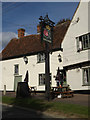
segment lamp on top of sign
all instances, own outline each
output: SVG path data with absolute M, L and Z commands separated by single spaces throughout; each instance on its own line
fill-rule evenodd
M 46 41 L 44 42 L 52 43 L 53 39 L 53 26 L 55 23 L 49 19 L 48 14 L 44 17 L 44 20 L 42 16 L 40 16 L 39 20 L 41 20 L 40 24 L 41 26 L 41 41 Z

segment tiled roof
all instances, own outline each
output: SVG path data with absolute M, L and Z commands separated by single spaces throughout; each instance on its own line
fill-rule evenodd
M 25 55 L 29 55 L 36 54 L 39 52 L 41 52 L 45 50 L 45 46 L 43 42 L 43 44 L 41 44 L 40 35 L 39 34 L 35 35 L 29 35 L 22 38 L 18 39 L 15 38 L 11 40 L 1 53 L 0 55 L 0 59 L 2 54 L 2 58 L 3 60 L 8 59 L 20 57 Z M 68 21 L 66 22 L 61 24 L 54 27 L 53 38 L 53 46 L 52 48 L 53 50 L 60 49 L 60 45 L 64 37 L 68 27 L 70 23 L 70 21 Z

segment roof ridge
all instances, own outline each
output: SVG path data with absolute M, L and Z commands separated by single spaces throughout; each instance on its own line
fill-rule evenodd
M 59 27 L 63 25 L 71 22 L 71 20 L 69 21 L 69 20 L 62 23 L 55 26 L 53 27 L 56 27 L 54 28 Z
M 29 35 L 23 37 L 35 36 L 39 36 L 39 34 L 33 34 Z

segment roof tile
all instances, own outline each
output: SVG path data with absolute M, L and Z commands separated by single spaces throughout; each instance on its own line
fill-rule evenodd
M 22 38 L 18 39 L 15 38 L 11 40 L 8 44 L 3 50 L 0 55 L 0 59 L 2 56 L 3 61 L 5 59 L 9 59 L 15 57 L 16 57 L 16 58 L 20 56 L 29 55 L 40 52 L 45 50 L 45 46 L 44 42 L 43 44 L 41 44 L 40 35 L 38 34 L 36 35 L 29 35 Z M 55 49 L 59 49 L 60 47 L 61 42 L 62 42 L 66 32 L 70 23 L 70 21 L 68 21 L 66 22 L 61 24 L 54 27 L 53 38 L 53 45 L 52 49 L 54 50 Z

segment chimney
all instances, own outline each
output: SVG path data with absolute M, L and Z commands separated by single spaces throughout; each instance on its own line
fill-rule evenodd
M 41 27 L 38 23 L 37 28 L 37 32 L 39 35 L 41 31 Z
M 25 33 L 25 29 L 21 28 L 19 29 L 18 30 L 18 38 L 20 38 L 24 37 Z

